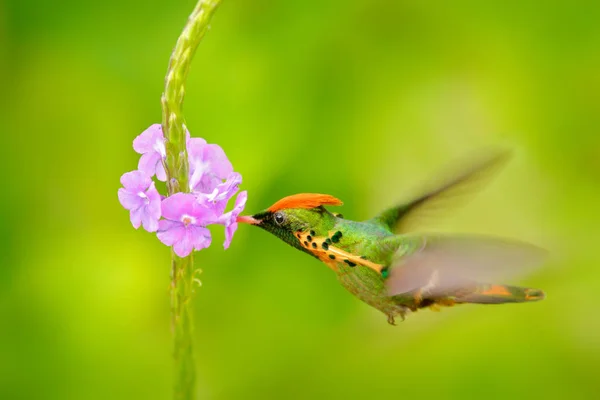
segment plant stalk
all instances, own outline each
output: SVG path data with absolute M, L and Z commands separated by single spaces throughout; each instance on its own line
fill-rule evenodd
M 221 0 L 200 0 L 196 5 L 174 47 L 165 79 L 165 90 L 161 97 L 162 111 L 162 127 L 165 138 L 166 156 L 164 163 L 167 176 L 167 187 L 169 196 L 179 192 L 189 192 L 188 179 L 188 159 L 186 149 L 186 131 L 183 107 L 186 81 L 192 59 L 201 40 L 209 28 L 209 23 Z M 193 255 L 181 259 L 172 252 L 171 285 L 171 325 L 174 337 L 174 354 L 175 368 L 174 399 L 188 400 L 196 398 L 196 376 L 193 352 L 193 315 L 191 301 L 196 283 L 195 275 L 200 271 L 194 268 Z

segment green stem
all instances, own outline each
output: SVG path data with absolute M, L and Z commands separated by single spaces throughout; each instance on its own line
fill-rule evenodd
M 172 258 L 171 283 L 171 322 L 174 338 L 174 356 L 175 366 L 174 399 L 195 399 L 195 366 L 193 354 L 193 317 L 191 303 L 194 287 L 194 267 L 192 255 L 181 259 L 173 253 Z
M 188 161 L 186 149 L 186 131 L 183 113 L 183 103 L 185 92 L 185 85 L 191 62 L 198 45 L 208 29 L 212 15 L 220 3 L 220 0 L 200 0 L 191 14 L 183 31 L 179 37 L 171 56 L 165 80 L 165 89 L 161 99 L 162 107 L 162 126 L 166 141 L 166 158 L 164 164 L 167 175 L 167 186 L 169 195 L 179 192 L 189 192 L 188 181 Z M 181 259 L 172 252 L 171 287 L 171 322 L 174 338 L 175 379 L 174 392 L 174 399 L 193 399 L 195 395 L 195 367 L 193 355 L 193 324 L 191 302 L 194 290 L 195 274 L 199 272 L 194 266 L 192 255 Z

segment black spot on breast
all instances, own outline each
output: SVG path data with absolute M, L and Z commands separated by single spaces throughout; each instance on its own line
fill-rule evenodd
M 328 250 L 329 246 L 327 242 L 323 242 L 322 244 L 322 248 L 326 250 Z
M 317 244 L 318 243 L 314 242 L 313 241 L 312 246 L 315 250 L 317 248 Z
M 312 242 L 312 238 L 309 234 L 306 239 L 307 239 L 308 242 Z
M 353 267 L 357 265 L 353 262 L 347 259 L 345 259 L 344 262 L 351 267 Z
M 316 234 L 314 230 L 310 230 L 310 235 L 315 236 L 316 236 Z
M 335 259 L 335 256 L 333 254 L 329 254 L 329 258 L 333 260 Z
M 331 240 L 334 243 L 338 243 L 342 235 L 341 231 L 338 231 L 332 235 Z

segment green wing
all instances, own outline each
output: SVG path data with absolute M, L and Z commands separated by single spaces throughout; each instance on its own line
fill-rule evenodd
M 437 215 L 439 211 L 446 209 L 454 203 L 459 202 L 487 182 L 491 176 L 505 164 L 510 157 L 510 151 L 497 151 L 493 153 L 487 153 L 483 156 L 478 157 L 478 161 L 471 161 L 471 167 L 456 174 L 450 179 L 446 179 L 442 184 L 432 185 L 435 189 L 425 190 L 423 195 L 411 201 L 386 210 L 371 220 L 385 227 L 395 233 L 404 233 L 412 231 L 427 218 Z

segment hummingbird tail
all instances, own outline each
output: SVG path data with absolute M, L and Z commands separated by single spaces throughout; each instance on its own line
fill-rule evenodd
M 487 284 L 485 285 L 480 285 L 477 289 L 470 293 L 456 297 L 455 302 L 460 303 L 490 304 L 513 303 L 536 301 L 542 300 L 545 298 L 545 294 L 542 290 L 530 288 L 526 288 L 514 286 Z

